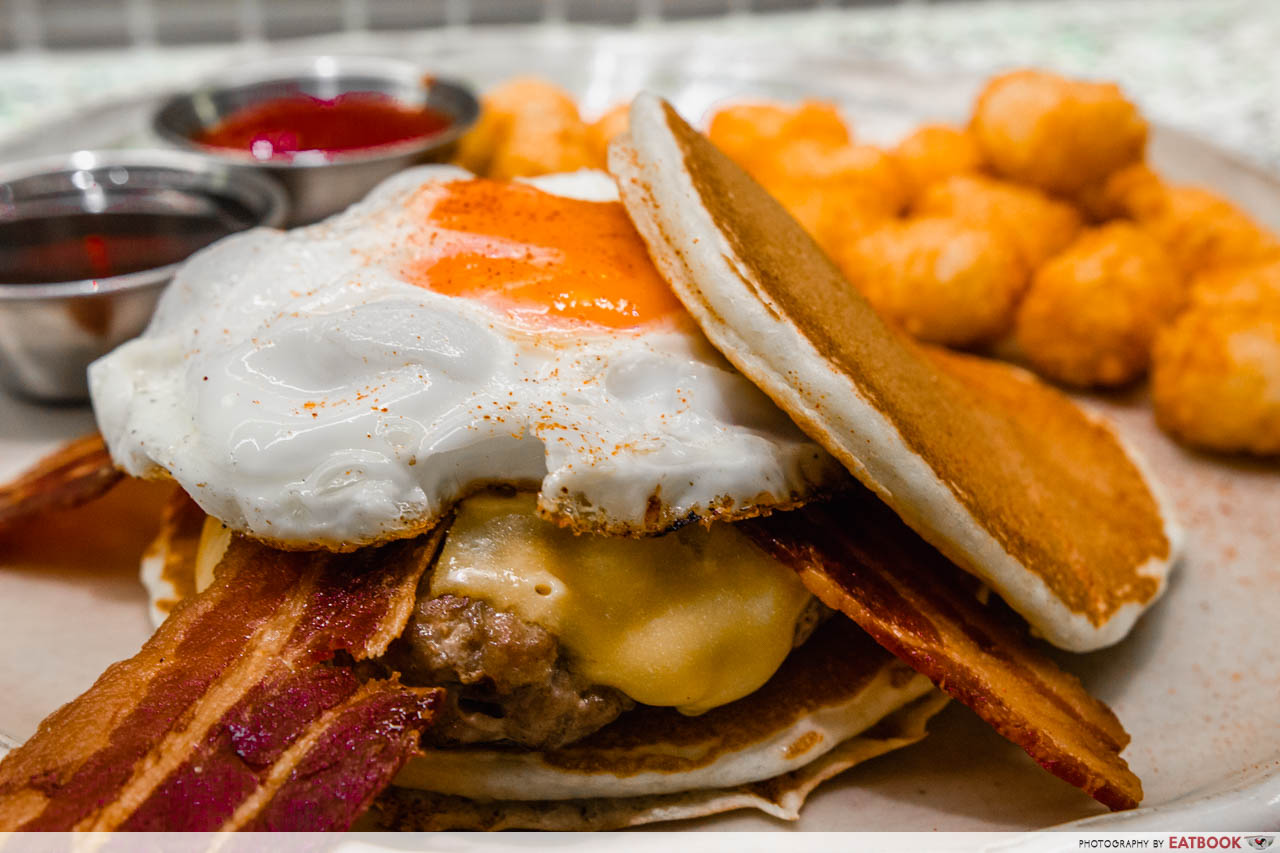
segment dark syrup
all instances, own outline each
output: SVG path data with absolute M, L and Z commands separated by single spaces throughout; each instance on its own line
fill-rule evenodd
M 185 214 L 151 212 L 73 213 L 0 221 L 0 284 L 47 283 L 105 278 L 160 267 L 183 260 L 191 254 L 221 238 L 251 225 L 246 213 L 224 210 Z

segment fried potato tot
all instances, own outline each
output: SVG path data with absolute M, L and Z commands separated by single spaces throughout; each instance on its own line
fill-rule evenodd
M 1233 203 L 1211 191 L 1193 186 L 1169 186 L 1146 163 L 1135 163 L 1110 175 L 1105 181 L 1081 193 L 1076 199 L 1094 220 L 1125 218 L 1137 221 L 1166 247 L 1184 274 L 1191 276 L 1211 269 L 1254 264 L 1280 254 L 1280 240 Z
M 708 136 L 717 147 L 759 180 L 757 167 L 774 159 L 773 153 L 776 148 L 789 142 L 806 141 L 837 147 L 849 145 L 852 140 L 850 132 L 834 104 L 818 101 L 806 101 L 794 106 L 777 103 L 747 103 L 730 105 L 719 108 L 711 115 L 708 125 Z
M 904 209 L 908 200 L 907 185 L 895 160 L 888 152 L 873 146 L 863 145 L 832 145 L 823 142 L 800 140 L 779 146 L 770 161 L 760 164 L 757 179 L 767 189 L 784 186 L 798 187 L 807 186 L 816 192 L 840 193 L 850 197 L 852 206 L 869 211 L 878 210 L 888 216 L 896 215 Z
M 794 107 L 777 104 L 745 104 L 723 108 L 712 116 L 708 132 L 709 138 L 767 188 L 786 187 L 786 194 L 794 199 L 801 184 L 812 184 L 835 190 L 839 187 L 865 197 L 859 206 L 880 207 L 890 213 L 898 213 L 906 203 L 905 184 L 897 163 L 889 153 L 873 146 L 853 144 L 848 129 L 833 105 L 820 102 L 806 102 Z
M 967 131 L 950 126 L 939 124 L 926 124 L 918 128 L 898 143 L 893 151 L 911 197 L 917 197 L 928 185 L 955 175 L 977 173 L 983 168 L 983 159 L 976 142 Z
M 1014 338 L 1022 354 L 1040 374 L 1063 383 L 1080 387 L 1121 385 L 1140 377 L 1147 369 L 1157 329 L 1179 311 L 1186 300 L 1181 276 L 1161 245 L 1131 223 L 1118 222 L 1084 231 L 1072 245 L 1037 269 L 1016 314 Z
M 482 96 L 480 113 L 474 125 L 458 141 L 452 157 L 451 162 L 476 174 L 485 175 L 498 147 L 505 137 L 509 123 L 508 117 L 494 109 L 489 108 Z
M 1187 311 L 1158 335 L 1152 358 L 1152 391 L 1157 423 L 1177 438 L 1195 447 L 1224 452 L 1247 452 L 1259 455 L 1280 454 L 1280 312 L 1262 310 L 1256 305 L 1236 305 L 1218 308 L 1198 307 Z
M 1077 204 L 1095 223 L 1117 218 L 1147 219 L 1158 214 L 1166 203 L 1167 187 L 1159 175 L 1144 162 L 1132 164 L 1114 172 L 1101 182 L 1082 189 L 1074 198 Z
M 809 233 L 829 255 L 836 255 L 841 248 L 892 219 L 892 215 L 879 203 L 866 194 L 848 191 L 844 187 L 811 181 L 775 183 L 767 189 Z
M 865 232 L 869 226 L 901 212 L 907 201 L 906 183 L 894 156 L 874 146 L 852 144 L 852 136 L 833 104 L 812 101 L 793 106 L 768 103 L 737 104 L 721 108 L 711 116 L 707 136 L 775 196 L 828 252 Z
M 1182 271 L 1189 276 L 1219 267 L 1244 265 L 1263 261 L 1280 256 L 1280 244 L 1275 235 L 1260 225 L 1233 203 L 1210 191 L 1196 187 L 1174 186 L 1166 189 L 1161 202 L 1139 212 L 1138 222 L 1164 245 Z
M 588 137 L 593 156 L 602 164 L 607 163 L 607 152 L 609 143 L 617 136 L 627 132 L 629 124 L 629 116 L 630 102 L 620 102 L 612 107 L 588 126 Z
M 1081 216 L 1071 205 L 1051 198 L 1035 189 L 992 178 L 974 175 L 957 175 L 930 185 L 913 205 L 913 212 L 922 216 L 950 216 L 976 228 L 996 229 L 1005 232 L 1018 248 L 1027 267 L 1032 270 L 1070 244 L 1081 228 Z
M 1089 186 L 1103 181 L 1109 174 L 1142 158 L 1148 134 L 1148 124 L 1116 85 L 1067 79 L 1045 71 L 1019 70 L 992 78 L 976 101 L 970 128 L 984 157 L 999 175 L 1054 193 L 1072 195 Z
M 454 162 L 478 174 L 497 179 L 507 179 L 589 168 L 604 168 L 604 162 L 597 154 L 588 127 L 579 114 L 574 98 L 558 86 L 536 78 L 516 78 L 500 85 L 482 96 L 482 114 L 477 124 L 459 143 Z
M 1251 307 L 1263 312 L 1280 314 L 1280 258 L 1271 262 L 1242 266 L 1220 268 L 1202 273 L 1192 280 L 1190 291 L 1190 305 L 1192 309 L 1216 309 L 1240 307 Z
M 846 275 L 880 313 L 919 340 L 954 346 L 971 346 L 1005 335 L 1012 323 L 1015 307 L 1026 285 L 1027 274 L 1016 247 L 999 231 L 973 227 L 952 218 L 935 217 L 888 222 L 838 250 L 834 257 Z

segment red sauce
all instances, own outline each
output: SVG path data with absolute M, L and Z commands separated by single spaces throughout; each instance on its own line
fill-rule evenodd
M 246 107 L 232 113 L 221 122 L 199 134 L 194 140 L 207 146 L 248 151 L 259 159 L 281 158 L 303 151 L 345 152 L 388 145 L 440 133 L 453 122 L 447 113 L 428 107 L 410 107 L 380 93 L 352 92 L 327 100 L 305 95 L 274 99 Z

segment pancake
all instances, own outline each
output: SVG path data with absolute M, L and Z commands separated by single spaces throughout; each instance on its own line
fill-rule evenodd
M 946 697 L 934 690 L 889 715 L 867 731 L 844 740 L 828 752 L 790 772 L 756 782 L 720 788 L 697 789 L 674 793 L 627 797 L 600 797 L 554 800 L 481 800 L 392 786 L 373 805 L 375 828 L 405 831 L 526 829 L 570 831 L 614 829 L 665 821 L 697 818 L 750 807 L 781 820 L 798 820 L 805 800 L 820 784 L 858 764 L 924 739 L 927 721 L 947 703 Z
M 1025 639 L 1025 628 L 978 601 L 978 584 L 929 547 L 870 492 L 858 489 L 837 501 L 741 524 L 744 532 L 828 605 L 849 615 L 828 620 L 758 690 L 696 717 L 642 705 L 595 732 L 553 749 L 518 749 L 488 744 L 398 752 L 379 772 L 408 760 L 382 799 L 378 819 L 397 828 L 604 828 L 703 815 L 752 806 L 777 817 L 794 818 L 810 790 L 850 766 L 921 739 L 926 721 L 947 701 L 929 682 L 962 701 L 1051 772 L 1114 808 L 1131 808 L 1141 800 L 1141 785 L 1119 756 L 1129 738 L 1111 712 Z M 178 491 L 164 511 L 161 529 L 143 563 L 160 637 L 174 633 L 174 622 L 237 589 L 236 602 L 218 606 L 214 627 L 240 643 L 245 602 L 258 600 L 254 577 L 300 577 L 336 571 L 318 597 L 301 588 L 291 593 L 299 603 L 271 607 L 295 611 L 303 598 L 329 614 L 305 624 L 363 627 L 349 639 L 303 643 L 314 664 L 347 647 L 332 663 L 339 670 L 350 657 L 378 659 L 404 630 L 424 570 L 445 534 L 340 556 L 280 552 L 231 534 Z M 387 714 L 411 713 L 393 670 L 373 662 L 351 674 L 308 669 L 301 685 L 281 681 L 263 691 L 324 690 L 331 676 L 352 689 L 364 678 L 386 676 L 358 701 L 389 702 Z M 50 762 L 69 756 L 74 744 L 52 720 L 43 731 Z M 127 702 L 154 673 L 149 665 L 138 668 L 109 690 Z M 179 660 L 179 670 L 166 675 L 210 685 L 204 663 Z M 190 812 L 172 812 L 166 793 L 145 814 L 161 826 Z M 218 753 L 226 746 L 215 731 L 212 740 L 185 741 L 174 748 Z M 75 786 L 52 793 L 70 809 L 82 800 Z M 376 637 L 373 645 L 349 646 L 356 636 Z M 207 644 L 201 641 L 183 645 L 191 655 Z M 293 730 L 284 720 L 273 737 Z M 378 738 L 365 724 L 359 736 Z
M 931 356 L 883 321 L 800 226 L 752 179 L 655 96 L 642 95 L 632 104 L 629 134 L 614 142 L 609 159 L 625 204 L 661 272 L 714 345 L 798 424 L 930 543 L 996 591 L 1046 639 L 1067 650 L 1090 651 L 1118 642 L 1162 592 L 1182 538 L 1168 507 L 1113 429 L 1024 372 L 950 355 Z
M 486 743 L 423 750 L 394 781 L 402 790 L 385 794 L 383 821 L 398 828 L 580 828 L 624 826 L 747 806 L 792 819 L 809 789 L 851 765 L 920 738 L 926 721 L 945 701 L 929 683 L 962 702 L 1049 771 L 1114 809 L 1132 808 L 1142 800 L 1142 785 L 1120 756 L 1130 738 L 1114 714 L 1026 638 L 1026 626 L 1001 607 L 980 603 L 979 584 L 921 539 L 869 491 L 858 487 L 835 501 L 740 524 L 742 531 L 829 606 L 849 616 L 829 619 L 758 690 L 695 717 L 643 704 L 599 730 L 555 749 L 524 749 Z M 235 539 L 181 495 L 172 505 L 144 567 L 164 582 L 149 585 L 154 607 L 159 595 L 202 593 L 216 573 L 201 566 L 224 559 Z M 449 561 L 448 532 L 437 562 Z
M 749 806 L 785 819 L 796 819 L 805 794 L 818 784 L 802 785 L 819 773 L 824 780 L 860 762 L 922 739 L 926 721 L 948 702 L 927 679 L 882 650 L 851 622 L 837 617 L 822 626 L 806 644 L 794 652 L 765 687 L 742 699 L 692 718 L 668 708 L 640 707 L 583 740 L 552 751 L 520 751 L 498 747 L 431 750 L 408 763 L 393 784 L 427 792 L 425 797 L 393 792 L 389 801 L 430 802 L 433 809 L 415 808 L 418 824 L 403 817 L 392 822 L 399 828 L 465 828 L 454 822 L 457 810 L 479 816 L 457 802 L 464 799 L 498 811 L 483 828 L 609 828 L 683 817 L 696 817 Z M 596 820 L 561 823 L 565 807 L 596 813 Z
M 177 489 L 164 507 L 160 520 L 160 529 L 144 553 L 140 564 L 140 579 L 147 593 L 149 606 L 148 613 L 153 627 L 158 629 L 173 609 L 184 599 L 194 596 L 198 587 L 196 566 L 202 532 L 207 516 L 181 489 Z
M 484 746 L 426 750 L 409 761 L 376 805 L 376 820 L 387 829 L 602 829 L 701 816 L 750 807 L 793 821 L 808 794 L 822 782 L 859 763 L 923 739 L 927 721 L 948 702 L 927 678 L 885 651 L 851 621 L 837 617 L 820 626 L 763 687 L 748 696 L 693 717 L 671 709 L 641 706 L 584 739 L 551 751 Z M 186 598 L 202 594 L 209 580 L 196 583 L 205 514 L 181 492 L 168 506 L 162 526 L 142 565 L 154 617 L 162 620 Z M 250 547 L 264 556 L 272 552 L 233 536 L 225 560 Z M 300 559 L 292 554 L 275 559 Z
M 623 189 L 650 251 L 716 345 L 874 492 L 734 525 L 801 578 L 780 575 L 852 618 L 831 617 L 762 685 L 696 717 L 644 704 L 561 747 L 538 749 L 480 745 L 420 750 L 419 735 L 468 681 L 444 678 L 453 695 L 401 683 L 391 644 L 404 633 L 435 560 L 445 561 L 446 523 L 426 537 L 344 555 L 284 553 L 229 532 L 177 499 L 143 568 L 161 628 L 139 656 L 114 668 L 74 706 L 78 729 L 56 714 L 13 763 L 0 802 L 51 828 L 79 825 L 161 828 L 196 819 L 220 826 L 299 828 L 351 774 L 370 783 L 317 825 L 341 827 L 380 793 L 383 824 L 400 828 L 578 828 L 620 826 L 748 807 L 791 818 L 812 788 L 844 768 L 923 737 L 925 721 L 946 702 L 931 681 L 970 706 L 1049 770 L 1115 809 L 1138 804 L 1142 787 L 1119 756 L 1129 738 L 1111 712 L 1025 640 L 1025 626 L 1001 627 L 1001 608 L 977 603 L 978 582 L 953 567 L 893 515 L 894 511 L 1025 611 L 1038 628 L 1086 647 L 1127 626 L 1161 591 L 1178 539 L 1142 473 L 1111 431 L 1026 374 L 991 363 L 918 348 L 882 324 L 784 213 L 659 102 L 636 107 L 637 145 L 616 150 Z M 101 756 L 74 734 L 106 697 L 116 702 Z M 237 789 L 212 812 L 187 807 L 186 792 L 220 779 L 224 769 Z M 132 719 L 168 703 L 173 687 L 192 710 L 136 729 Z M 99 766 L 121 781 L 106 814 L 92 804 Z M 324 699 L 300 727 L 283 714 L 296 691 Z M 721 558 L 735 590 L 744 585 L 744 562 Z M 658 601 L 689 604 L 668 581 Z M 621 585 L 605 597 L 637 606 Z M 236 659 L 246 625 L 253 635 L 247 653 Z M 312 774 L 330 767 L 330 780 L 313 787 Z M 336 756 L 353 736 L 368 745 Z M 368 756 L 370 767 L 338 766 Z

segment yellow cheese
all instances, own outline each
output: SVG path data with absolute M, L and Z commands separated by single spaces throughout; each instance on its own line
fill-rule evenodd
M 810 597 L 793 572 L 773 560 L 731 525 L 691 526 L 659 538 L 637 539 L 575 535 L 536 517 L 534 495 L 480 495 L 461 504 L 429 583 L 432 595 L 453 594 L 481 600 L 542 626 L 558 636 L 575 669 L 594 682 L 614 686 L 637 701 L 697 714 L 749 694 L 770 678 L 792 648 L 796 622 Z

